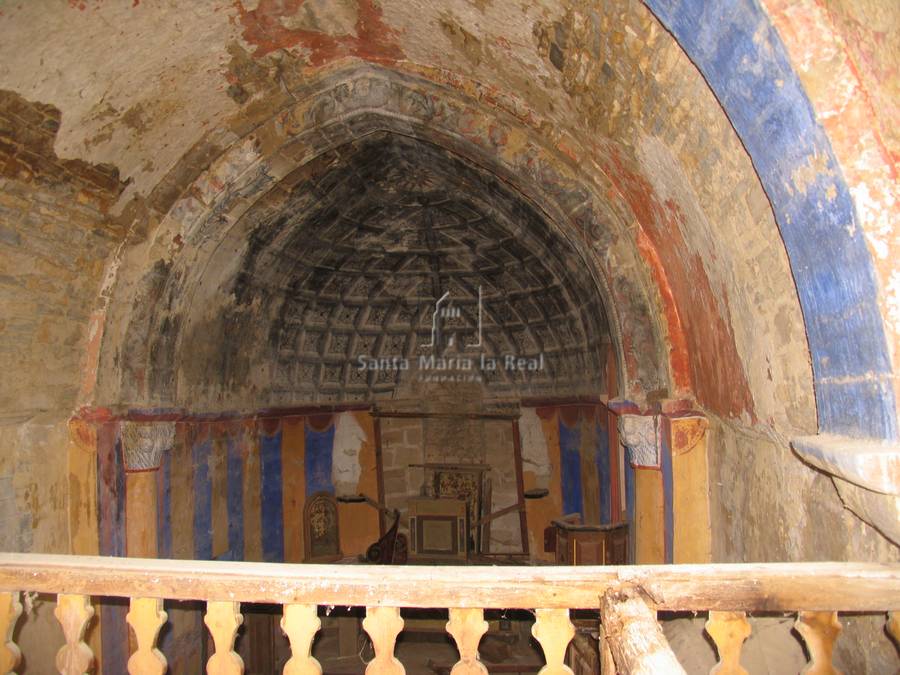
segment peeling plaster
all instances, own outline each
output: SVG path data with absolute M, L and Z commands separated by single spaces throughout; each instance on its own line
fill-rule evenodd
M 343 412 L 336 415 L 333 448 L 332 481 L 337 495 L 354 495 L 358 493 L 358 485 L 361 472 L 361 464 L 359 458 L 361 448 L 367 440 L 366 433 L 359 424 L 353 412 Z

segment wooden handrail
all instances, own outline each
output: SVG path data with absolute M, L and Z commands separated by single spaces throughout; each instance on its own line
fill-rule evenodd
M 627 585 L 638 588 L 656 610 L 784 611 L 900 611 L 900 564 L 852 563 L 782 563 L 639 566 L 529 567 L 302 565 L 213 561 L 201 561 L 0 553 L 0 590 L 109 596 L 317 605 L 468 608 L 599 608 L 601 597 L 609 590 Z

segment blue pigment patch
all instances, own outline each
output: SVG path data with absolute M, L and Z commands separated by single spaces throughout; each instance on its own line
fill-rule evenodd
M 573 427 L 568 427 L 563 421 L 563 415 L 559 414 L 559 435 L 561 466 L 561 481 L 564 515 L 575 513 L 583 514 L 580 446 L 581 442 L 581 431 L 578 423 Z
M 261 523 L 263 562 L 284 562 L 282 463 L 281 454 L 282 434 L 280 430 L 271 436 L 262 431 L 260 448 L 261 494 Z
M 330 425 L 326 431 L 316 431 L 310 424 L 306 424 L 304 428 L 305 436 L 305 453 L 304 460 L 305 466 L 306 496 L 310 496 L 318 492 L 334 493 L 332 474 L 333 456 L 333 448 L 335 429 L 334 424 Z
M 206 434 L 206 439 L 201 442 L 195 442 L 192 449 L 192 458 L 194 466 L 194 538 L 195 558 L 199 560 L 211 560 L 213 555 L 212 490 L 209 466 L 209 459 L 212 452 L 212 441 Z
M 790 62 L 784 46 L 757 0 L 644 0 L 646 4 L 672 34 L 703 75 L 723 107 L 750 156 L 772 206 L 794 274 L 804 318 L 814 373 L 820 432 L 897 440 L 898 433 L 894 393 L 889 381 L 891 370 L 886 337 L 877 297 L 877 282 L 872 260 L 857 221 L 851 197 L 824 130 L 816 121 L 812 106 Z M 794 171 L 811 166 L 824 167 L 810 185 L 802 188 L 793 182 Z

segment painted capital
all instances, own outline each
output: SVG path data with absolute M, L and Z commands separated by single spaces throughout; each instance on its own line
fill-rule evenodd
M 704 417 L 696 416 L 678 417 L 668 419 L 671 431 L 672 449 L 673 454 L 678 455 L 686 454 L 693 450 L 705 436 L 709 428 L 709 421 Z
M 137 471 L 158 469 L 161 464 L 163 454 L 171 448 L 174 440 L 175 422 L 123 422 L 121 438 L 126 471 Z
M 658 425 L 658 416 L 621 415 L 618 422 L 620 437 L 623 444 L 628 450 L 628 457 L 632 466 L 640 468 L 660 468 L 660 455 Z

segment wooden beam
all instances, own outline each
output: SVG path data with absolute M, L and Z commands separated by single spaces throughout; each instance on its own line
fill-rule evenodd
M 516 474 L 517 495 L 519 508 L 520 532 L 521 546 L 523 554 L 530 554 L 530 549 L 529 534 L 527 524 L 527 513 L 525 504 L 524 489 L 524 480 L 522 450 L 518 420 L 513 420 L 512 424 L 515 476 Z
M 332 405 L 306 405 L 266 408 L 254 411 L 243 411 L 237 410 L 218 412 L 193 412 L 183 408 L 151 409 L 130 409 L 126 407 L 119 407 L 115 409 L 84 407 L 78 410 L 73 417 L 89 422 L 124 421 L 158 422 L 163 421 L 194 422 L 209 422 L 229 420 L 246 420 L 319 415 L 329 413 L 333 414 L 350 411 L 366 411 L 372 408 L 371 403 L 348 403 Z
M 484 472 L 490 470 L 492 466 L 485 464 L 442 463 L 409 463 L 407 466 L 411 468 L 421 468 L 456 471 Z
M 478 519 L 473 523 L 471 527 L 474 528 L 485 524 L 510 513 L 521 511 L 524 507 L 524 505 L 516 503 Z
M 516 420 L 520 417 L 520 413 L 487 412 L 480 413 L 464 412 L 418 412 L 396 411 L 381 411 L 373 410 L 371 414 L 376 418 L 394 418 L 417 419 L 457 419 L 480 420 L 486 419 L 497 420 Z
M 375 447 L 376 479 L 377 479 L 377 500 L 380 504 L 384 504 L 385 499 L 384 482 L 384 472 L 381 421 L 376 416 L 373 420 L 373 428 Z M 385 536 L 386 530 L 385 513 L 378 508 L 379 538 Z
M 557 397 L 526 397 L 521 399 L 520 405 L 523 407 L 555 407 L 562 406 L 607 404 L 609 399 L 607 395 L 593 396 L 583 396 Z
M 601 602 L 601 618 L 606 644 L 612 653 L 617 673 L 624 675 L 687 675 L 670 648 L 656 617 L 656 613 L 644 600 L 636 589 L 627 587 L 617 590 L 612 589 L 605 594 Z
M 527 608 L 598 608 L 601 596 L 608 590 L 630 584 L 640 588 L 659 610 L 786 611 L 804 610 L 879 612 L 900 610 L 900 563 L 799 563 L 549 567 L 425 566 L 302 565 L 220 561 L 201 561 L 0 553 L 0 591 L 26 591 L 125 597 L 139 596 L 184 600 L 232 600 L 278 604 L 297 603 L 353 606 Z

